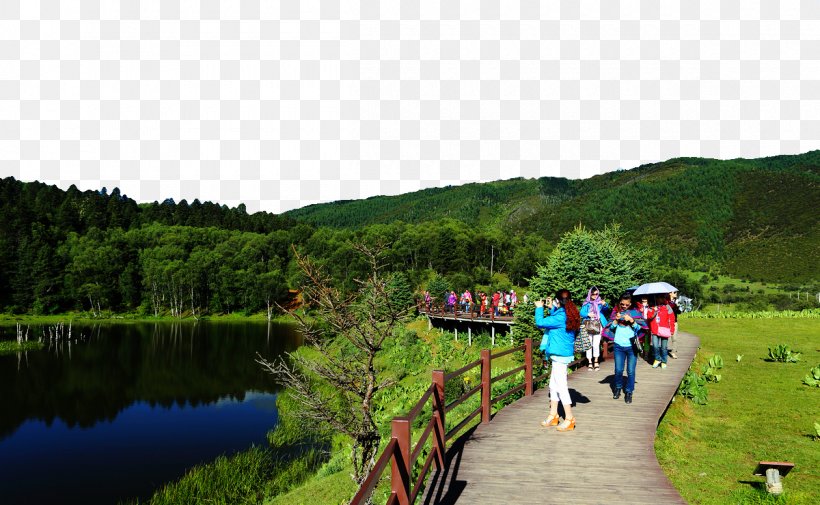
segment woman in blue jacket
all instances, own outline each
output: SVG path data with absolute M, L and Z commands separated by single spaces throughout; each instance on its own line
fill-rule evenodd
M 592 286 L 589 291 L 586 299 L 580 310 L 580 315 L 583 320 L 582 323 L 585 327 L 591 341 L 591 348 L 586 350 L 586 355 L 588 362 L 588 369 L 600 370 L 599 360 L 600 352 L 601 335 L 603 328 L 607 326 L 608 322 L 604 314 L 609 311 L 609 307 L 605 301 L 601 299 L 600 292 L 597 286 Z
M 574 342 L 580 326 L 580 313 L 572 301 L 568 290 L 562 289 L 557 292 L 555 298 L 547 298 L 547 304 L 550 311 L 548 316 L 544 315 L 544 301 L 535 301 L 535 325 L 545 331 L 541 343 L 540 348 L 551 362 L 551 370 L 549 386 L 550 394 L 550 408 L 548 417 L 540 424 L 544 426 L 557 426 L 557 431 L 569 431 L 575 429 L 575 418 L 572 413 L 570 397 L 567 382 L 567 372 L 568 364 L 574 359 Z M 564 412 L 564 421 L 559 424 L 558 407 L 559 400 L 563 404 Z

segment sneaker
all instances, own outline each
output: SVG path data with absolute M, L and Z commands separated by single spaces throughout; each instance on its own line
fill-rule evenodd
M 627 404 L 631 404 L 632 402 L 632 393 L 625 393 L 625 403 Z
M 619 389 L 613 393 L 613 399 L 617 400 L 618 399 L 620 398 L 621 390 Z
M 652 365 L 652 368 L 657 368 L 661 363 L 661 362 L 657 360 L 656 359 Z
M 669 357 L 674 358 L 672 359 L 677 359 L 677 357 L 676 353 L 672 352 L 669 352 Z
M 665 369 L 667 368 L 667 364 L 665 363 L 661 363 L 661 369 Z

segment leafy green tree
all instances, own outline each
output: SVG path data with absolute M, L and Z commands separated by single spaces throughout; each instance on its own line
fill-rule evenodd
M 427 286 L 427 290 L 429 291 L 434 303 L 440 304 L 444 302 L 450 290 L 450 286 L 445 278 L 437 274 L 430 280 Z
M 397 309 L 403 310 L 412 309 L 415 305 L 413 294 L 413 290 L 405 274 L 401 272 L 394 272 L 387 275 L 387 293 L 389 297 L 390 303 L 394 304 Z
M 563 288 L 568 289 L 576 301 L 586 296 L 589 287 L 596 285 L 605 299 L 611 302 L 630 286 L 642 283 L 648 276 L 648 267 L 644 251 L 628 243 L 617 225 L 597 231 L 591 231 L 579 226 L 564 235 L 547 260 L 545 265 L 538 266 L 536 276 L 530 279 L 530 287 L 535 296 L 542 297 Z

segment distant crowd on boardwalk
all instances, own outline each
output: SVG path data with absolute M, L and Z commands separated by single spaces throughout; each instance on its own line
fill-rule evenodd
M 512 316 L 515 309 L 519 302 L 517 293 L 513 288 L 509 291 L 498 290 L 491 294 L 480 291 L 474 297 L 468 288 L 460 296 L 452 290 L 444 295 L 444 311 L 455 313 L 457 310 L 463 313 L 474 314 L 480 317 L 489 316 Z M 428 290 L 423 292 L 424 305 L 429 313 L 433 308 L 433 298 Z M 526 305 L 529 296 L 525 294 L 522 300 Z

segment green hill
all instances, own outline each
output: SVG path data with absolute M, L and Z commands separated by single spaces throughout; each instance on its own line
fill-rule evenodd
M 820 277 L 816 256 L 820 240 L 817 210 L 820 206 L 820 150 L 803 154 L 755 159 L 720 160 L 696 158 L 680 158 L 600 175 L 584 180 L 557 178 L 522 179 L 430 189 L 402 195 L 313 205 L 285 213 L 289 217 L 319 226 L 357 229 L 373 224 L 394 222 L 423 223 L 446 217 L 456 219 L 471 227 L 502 230 L 512 233 L 536 233 L 555 243 L 562 234 L 580 224 L 596 230 L 610 223 L 620 223 L 631 239 L 652 246 L 664 261 L 673 265 L 697 267 L 717 262 L 729 273 L 744 278 L 784 282 L 814 282 Z

